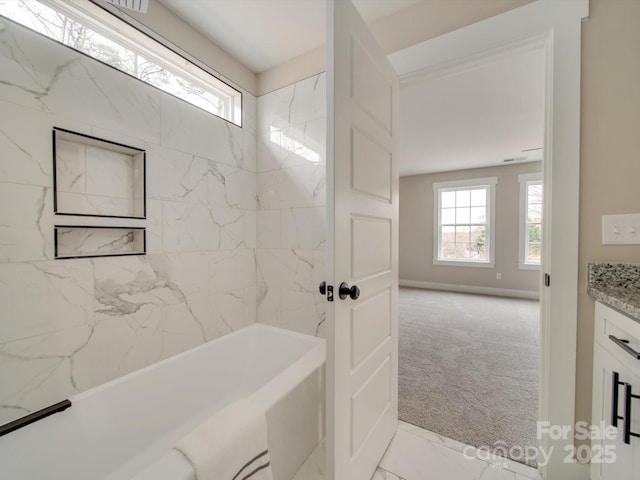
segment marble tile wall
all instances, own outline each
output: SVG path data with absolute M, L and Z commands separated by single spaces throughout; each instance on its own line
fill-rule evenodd
M 256 317 L 256 98 L 244 93 L 244 129 L 231 124 L 85 56 L 16 25 L 0 21 L 0 424 L 254 322 Z M 54 126 L 134 146 L 147 151 L 147 236 L 147 256 L 53 260 L 53 224 L 66 224 L 70 218 L 54 218 L 52 202 L 52 130 Z M 310 284 L 309 273 L 297 266 L 315 262 L 311 239 L 287 230 L 300 252 L 285 258 L 300 275 L 290 281 Z M 135 225 L 115 220 L 108 224 Z M 313 171 L 299 174 L 313 179 Z M 292 211 L 291 221 L 302 212 Z
M 258 98 L 257 141 L 257 290 L 257 321 L 308 334 L 324 336 L 325 300 L 318 292 L 318 285 L 324 278 L 326 226 L 325 99 L 326 93 L 325 74 L 319 74 Z

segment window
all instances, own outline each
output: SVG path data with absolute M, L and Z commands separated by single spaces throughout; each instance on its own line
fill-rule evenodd
M 470 180 L 434 183 L 435 225 L 434 252 L 434 264 L 490 267 L 494 266 L 494 227 L 493 222 L 495 207 L 495 186 L 497 182 L 497 177 Z
M 68 0 L 0 0 L 0 14 L 10 19 L 147 83 L 215 115 L 241 126 L 241 93 L 214 76 L 112 14 L 88 1 Z
M 519 175 L 520 189 L 520 246 L 519 265 L 521 269 L 539 269 L 541 262 L 542 216 L 543 187 L 540 173 L 527 174 Z

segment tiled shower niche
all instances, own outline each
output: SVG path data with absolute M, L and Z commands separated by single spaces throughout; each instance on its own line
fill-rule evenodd
M 54 212 L 58 215 L 72 215 L 144 219 L 146 215 L 145 186 L 145 151 L 136 148 L 58 128 L 53 130 L 54 182 Z
M 59 226 L 54 227 L 55 258 L 59 259 L 70 258 L 79 258 L 105 256 L 142 255 L 146 253 L 146 234 L 144 228 L 136 227 L 71 226 Z
M 146 253 L 146 230 L 141 226 L 105 225 L 109 218 L 130 219 L 126 222 L 144 220 L 146 216 L 145 178 L 146 174 L 146 153 L 141 149 L 55 127 L 53 133 L 54 185 L 54 211 L 55 215 L 81 216 L 86 220 L 92 219 L 89 225 L 80 225 L 71 218 L 70 225 L 55 225 L 54 230 L 54 255 L 56 259 L 62 259 L 107 256 L 142 255 Z

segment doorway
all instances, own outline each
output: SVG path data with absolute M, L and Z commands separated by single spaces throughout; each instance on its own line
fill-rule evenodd
M 536 461 L 523 453 L 535 451 L 538 404 L 540 249 L 541 244 L 545 66 L 542 46 L 476 61 L 404 78 L 401 83 L 400 103 L 401 107 L 400 188 L 400 282 L 401 288 L 399 298 L 399 419 L 465 444 L 482 447 L 532 466 Z
M 547 186 L 543 229 L 546 248 L 542 253 L 541 272 L 549 282 L 540 291 L 541 326 L 540 330 L 541 358 L 539 373 L 539 419 L 558 425 L 572 425 L 574 421 L 575 401 L 575 364 L 577 273 L 577 234 L 579 143 L 580 25 L 582 19 L 588 16 L 588 2 L 573 2 L 560 5 L 555 2 L 535 2 L 525 6 L 391 55 L 391 60 L 402 79 L 411 76 L 415 79 L 442 69 L 461 70 L 495 57 L 538 46 L 544 50 L 545 64 L 545 116 L 543 181 Z M 585 468 L 578 464 L 565 462 L 561 455 L 552 455 L 549 461 L 538 466 L 543 478 L 583 478 Z M 540 449 L 562 451 L 572 443 L 572 439 L 551 439 L 543 435 L 538 440 Z

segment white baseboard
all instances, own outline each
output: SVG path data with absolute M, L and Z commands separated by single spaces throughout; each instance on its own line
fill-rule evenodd
M 480 294 L 507 297 L 521 298 L 539 300 L 539 292 L 509 289 L 463 285 L 407 280 L 399 279 L 399 285 L 401 286 L 437 290 L 458 292 Z

